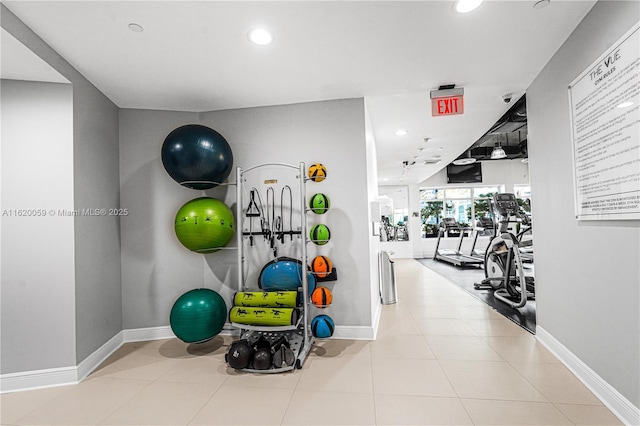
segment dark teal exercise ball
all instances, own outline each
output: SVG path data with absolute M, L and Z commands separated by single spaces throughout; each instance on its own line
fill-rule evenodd
M 233 160 L 232 150 L 224 137 L 216 131 L 208 127 L 195 124 L 190 124 L 176 128 L 166 137 L 162 147 L 161 156 L 164 167 L 168 174 L 177 182 L 186 187 L 199 190 L 213 188 L 226 180 L 232 170 Z
M 170 325 L 175 335 L 181 340 L 187 343 L 199 343 L 207 341 L 211 339 L 218 334 L 223 329 L 227 315 L 227 308 L 224 299 L 216 292 L 209 289 L 201 288 L 188 291 L 178 298 L 171 309 L 170 318 Z

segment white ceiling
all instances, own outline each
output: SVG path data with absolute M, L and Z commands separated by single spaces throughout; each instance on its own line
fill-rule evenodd
M 64 1 L 2 1 L 5 5 L 119 107 L 187 111 L 207 111 L 347 98 L 364 97 L 373 126 L 378 156 L 378 171 L 380 184 L 419 183 L 445 166 L 485 133 L 510 107 L 502 101 L 502 94 L 515 93 L 514 100 L 523 94 L 531 82 L 596 2 L 552 0 L 546 8 L 533 9 L 534 1 L 488 1 L 472 13 L 462 15 L 453 11 L 453 1 Z M 429 91 L 443 84 L 455 84 L 465 90 L 465 115 L 431 118 Z M 247 31 L 260 25 L 274 34 L 274 43 L 268 46 L 253 46 L 247 39 Z M 2 77 L 8 62 L 21 63 L 26 59 L 6 57 L 3 31 Z M 434 166 L 422 166 L 422 161 L 441 155 L 442 162 Z M 131 22 L 141 25 L 145 32 L 135 33 L 127 28 Z M 407 137 L 394 136 L 397 129 L 409 130 Z M 403 169 L 402 161 L 415 161 L 415 165 Z
M 11 35 L 3 29 L 1 29 L 0 36 L 0 55 L 1 72 L 0 76 L 4 79 L 24 80 L 60 83 L 69 83 L 69 81 L 62 76 L 43 60 L 27 48 Z

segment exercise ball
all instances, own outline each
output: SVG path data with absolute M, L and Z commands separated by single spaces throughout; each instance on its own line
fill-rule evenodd
M 162 147 L 161 156 L 164 167 L 168 174 L 178 183 L 189 188 L 202 190 L 212 188 L 225 181 L 231 172 L 233 163 L 233 157 L 231 149 L 224 137 L 214 130 L 205 126 L 193 124 L 189 124 L 176 128 L 166 137 Z
M 317 224 L 312 227 L 310 231 L 310 240 L 317 245 L 324 245 L 328 243 L 330 239 L 330 230 L 326 225 L 322 224 Z
M 309 203 L 309 207 L 312 212 L 318 214 L 324 214 L 329 209 L 330 205 L 330 201 L 328 196 L 324 194 L 320 193 L 316 193 L 310 198 Z
M 235 222 L 232 210 L 221 201 L 211 197 L 201 197 L 190 201 L 183 205 L 176 214 L 174 227 L 177 238 L 189 250 L 200 253 L 212 253 L 227 245 L 233 238 L 235 230 Z
M 225 323 L 227 315 L 227 308 L 224 299 L 216 292 L 209 289 L 201 288 L 188 291 L 178 298 L 171 309 L 170 318 L 170 326 L 175 335 L 181 340 L 187 343 L 200 343 L 209 340 L 218 334 L 222 329 Z
M 326 178 L 327 174 L 327 170 L 324 165 L 319 163 L 315 163 L 310 166 L 308 170 L 308 175 L 309 179 L 315 182 L 321 182 Z
M 321 338 L 326 338 L 331 337 L 334 331 L 335 327 L 334 321 L 327 315 L 319 315 L 314 317 L 311 323 L 311 330 L 314 337 Z
M 311 263 L 311 271 L 315 273 L 319 278 L 324 278 L 328 276 L 332 271 L 332 263 L 328 256 L 319 255 L 314 258 Z
M 262 269 L 258 278 L 258 287 L 265 291 L 294 291 L 302 286 L 302 264 L 300 260 L 285 257 L 281 257 L 268 263 Z M 312 273 L 307 273 L 308 288 L 308 295 L 316 288 L 316 280 Z
M 316 279 L 313 273 L 308 273 L 307 277 L 308 285 L 308 295 L 311 295 L 316 288 Z
M 296 290 L 301 285 L 302 269 L 301 262 L 295 259 L 282 257 L 270 262 L 264 266 L 259 275 L 258 284 L 260 288 L 266 291 L 283 291 L 287 290 L 292 291 Z
M 322 286 L 318 286 L 311 294 L 311 300 L 314 305 L 319 308 L 325 308 L 330 305 L 331 305 L 332 301 L 332 294 L 330 290 L 326 287 Z

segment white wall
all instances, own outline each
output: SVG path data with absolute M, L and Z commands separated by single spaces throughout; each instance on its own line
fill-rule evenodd
M 121 207 L 130 209 L 130 215 L 121 219 L 123 295 L 123 325 L 125 329 L 167 325 L 172 304 L 184 291 L 204 285 L 222 293 L 230 307 L 230 296 L 236 289 L 236 254 L 234 250 L 226 250 L 204 256 L 190 252 L 177 241 L 173 229 L 174 214 L 182 204 L 204 193 L 179 186 L 165 172 L 160 159 L 160 150 L 166 135 L 180 125 L 194 123 L 206 125 L 220 132 L 230 144 L 234 157 L 234 165 L 245 169 L 260 164 L 276 162 L 292 164 L 321 162 L 329 169 L 327 179 L 321 183 L 307 182 L 307 194 L 323 191 L 331 198 L 331 209 L 324 215 L 307 215 L 308 224 L 326 223 L 331 231 L 331 241 L 326 246 L 318 247 L 308 243 L 309 258 L 324 253 L 331 258 L 338 271 L 338 281 L 327 285 L 333 290 L 334 304 L 322 312 L 333 317 L 338 327 L 371 327 L 371 279 L 370 257 L 368 193 L 353 188 L 367 188 L 364 103 L 362 99 L 347 100 L 211 112 L 201 114 L 159 111 L 121 110 L 120 119 Z M 225 186 L 203 192 L 223 200 L 235 210 L 235 186 Z M 228 181 L 235 182 L 235 176 L 233 172 Z
M 602 1 L 597 3 L 527 90 L 531 181 L 535 229 L 537 318 L 539 325 L 636 407 L 640 407 L 640 273 L 638 263 L 640 256 L 640 221 L 576 221 L 574 212 L 573 163 L 567 86 L 639 20 L 640 6 L 638 2 Z
M 75 302 L 74 218 L 59 215 L 58 210 L 70 210 L 74 208 L 73 185 L 73 146 L 72 89 L 69 84 L 42 83 L 8 80 L 2 80 L 1 84 L 2 212 L 2 243 L 1 353 L 3 374 L 34 370 L 76 366 Z M 36 215 L 21 217 L 20 213 Z
M 505 192 L 513 192 L 514 185 L 529 184 L 529 169 L 528 164 L 523 163 L 518 159 L 512 160 L 501 160 L 481 161 L 482 167 L 483 180 L 482 184 L 472 184 L 478 186 L 482 186 L 505 185 Z M 447 184 L 446 166 L 433 176 L 419 184 L 420 187 L 425 188 L 473 186 L 470 184 Z
M 373 127 L 365 102 L 365 127 L 366 149 L 367 177 L 367 196 L 369 208 L 368 222 L 369 232 L 369 261 L 370 289 L 371 323 L 373 327 L 372 333 L 375 335 L 379 318 L 381 305 L 380 291 L 379 262 L 379 253 L 381 249 L 380 237 L 374 231 L 374 227 L 378 229 L 378 223 L 380 220 L 380 212 L 378 200 L 378 188 L 377 155 Z

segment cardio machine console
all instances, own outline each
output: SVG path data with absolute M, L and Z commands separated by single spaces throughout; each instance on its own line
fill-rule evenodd
M 512 215 L 517 215 L 519 208 L 516 198 L 515 194 L 511 193 L 499 193 L 493 195 L 493 199 L 495 206 L 498 211 L 502 216 Z

